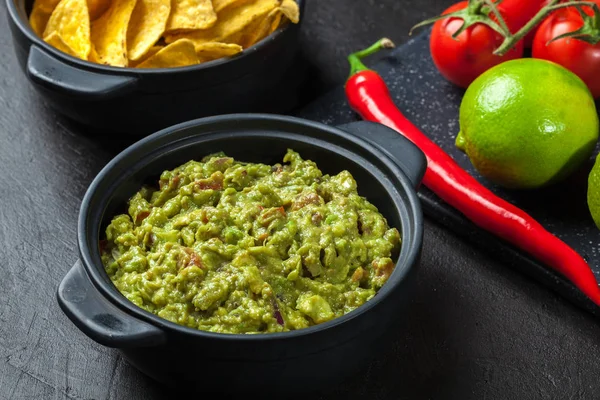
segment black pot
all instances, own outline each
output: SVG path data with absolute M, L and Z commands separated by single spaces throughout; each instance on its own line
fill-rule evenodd
M 408 302 L 420 255 L 423 231 L 421 207 L 415 192 L 426 168 L 426 160 L 420 150 L 406 139 L 380 124 L 359 122 L 335 128 L 301 119 L 284 116 L 241 114 L 207 118 L 178 125 L 149 136 L 123 151 L 102 170 L 91 184 L 82 202 L 78 225 L 79 260 L 67 274 L 58 288 L 58 301 L 63 311 L 85 334 L 102 345 L 119 348 L 127 360 L 141 371 L 158 381 L 174 386 L 193 388 L 204 391 L 255 392 L 277 394 L 317 389 L 337 382 L 357 372 L 388 343 L 384 336 L 393 322 L 403 320 L 403 308 Z M 351 172 L 357 181 L 360 194 L 368 198 L 402 235 L 402 244 L 396 268 L 389 280 L 372 300 L 346 315 L 323 324 L 292 332 L 250 335 L 216 334 L 179 326 L 137 307 L 118 292 L 106 274 L 101 261 L 98 242 L 112 216 L 123 211 L 127 200 L 146 182 L 155 182 L 162 171 L 214 152 L 223 151 L 228 155 L 241 160 L 274 164 L 281 160 L 288 147 L 296 150 L 305 158 L 313 160 L 326 173 L 337 173 L 345 169 Z
M 227 113 L 246 112 L 286 113 L 298 104 L 301 86 L 305 75 L 305 66 L 298 53 L 297 37 L 301 25 L 287 24 L 256 45 L 229 59 L 216 60 L 195 66 L 165 69 L 141 69 L 111 67 L 80 60 L 57 50 L 43 41 L 31 29 L 27 19 L 34 0 L 6 0 L 14 46 L 19 64 L 35 88 L 51 107 L 74 120 L 99 130 L 132 134 L 147 134 L 177 123 L 200 117 Z M 297 0 L 301 10 L 301 22 L 304 16 L 304 0 Z

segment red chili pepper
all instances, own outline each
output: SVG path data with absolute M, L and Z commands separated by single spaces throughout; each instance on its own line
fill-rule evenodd
M 369 69 L 362 63 L 361 59 L 383 48 L 393 47 L 393 43 L 388 39 L 382 39 L 369 48 L 350 55 L 348 59 L 351 69 L 351 73 L 345 88 L 349 104 L 363 119 L 380 123 L 394 129 L 417 145 L 425 154 L 429 163 L 422 183 L 443 200 L 463 214 L 476 225 L 494 234 L 525 252 L 562 275 L 568 279 L 597 305 L 600 305 L 600 289 L 593 273 L 584 259 L 568 245 L 546 230 L 530 216 L 520 209 L 495 195 L 459 166 L 454 160 L 407 119 L 396 106 L 382 77 L 374 71 Z

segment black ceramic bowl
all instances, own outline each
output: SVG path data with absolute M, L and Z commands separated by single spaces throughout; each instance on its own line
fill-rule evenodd
M 166 384 L 202 390 L 255 392 L 277 394 L 317 389 L 338 382 L 356 372 L 388 344 L 384 336 L 393 322 L 402 320 L 420 255 L 423 231 L 421 210 L 415 189 L 419 184 L 426 166 L 425 158 L 419 149 L 397 133 L 379 124 L 359 122 L 335 128 L 301 119 L 270 115 L 241 114 L 206 118 L 171 127 L 139 141 L 114 158 L 95 178 L 83 199 L 79 215 L 78 236 L 80 259 L 67 274 L 58 288 L 58 300 L 63 311 L 89 337 L 101 344 L 119 349 L 130 363 L 151 377 Z M 376 296 L 364 305 L 340 318 L 305 329 L 282 333 L 243 335 L 209 333 L 177 325 L 137 307 L 120 294 L 108 278 L 101 261 L 98 242 L 111 218 L 123 210 L 127 200 L 146 182 L 155 182 L 162 171 L 219 150 L 237 159 L 253 162 L 279 163 L 288 148 L 296 150 L 305 158 L 312 160 L 326 173 L 335 174 L 345 169 L 351 172 L 357 181 L 360 194 L 368 198 L 402 235 L 401 251 L 394 272 Z
M 80 60 L 57 50 L 43 41 L 31 29 L 27 19 L 34 0 L 6 0 L 13 42 L 19 64 L 34 87 L 52 108 L 77 121 L 98 130 L 136 134 L 147 134 L 190 119 L 226 113 L 255 112 L 286 113 L 298 104 L 298 94 L 304 75 L 303 62 L 299 60 L 297 41 L 300 24 L 287 24 L 254 46 L 233 57 L 187 67 L 164 69 L 141 69 L 111 67 Z M 304 18 L 304 0 L 297 0 L 301 10 L 301 23 Z

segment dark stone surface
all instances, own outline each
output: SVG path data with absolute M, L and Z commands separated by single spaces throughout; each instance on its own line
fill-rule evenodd
M 76 260 L 76 219 L 81 198 L 94 175 L 122 148 L 123 142 L 107 137 L 96 137 L 53 113 L 37 97 L 15 63 L 6 24 L 0 24 L 0 48 L 5 57 L 0 66 L 0 188 L 0 258 L 3 262 L 0 283 L 0 399 L 161 399 L 174 398 L 163 389 L 122 360 L 117 351 L 100 346 L 83 335 L 60 311 L 53 295 L 59 282 Z M 600 328 L 596 319 L 534 281 L 508 268 L 505 263 L 470 245 L 428 219 L 426 226 L 423 259 L 415 297 L 388 350 L 351 382 L 317 398 L 332 399 L 597 399 L 600 388 Z M 405 42 L 408 28 L 424 17 L 441 11 L 450 1 L 399 1 L 309 0 L 302 43 L 317 72 L 317 87 L 322 93 L 343 81 L 346 75 L 345 54 L 384 35 Z M 422 115 L 437 112 L 433 104 L 422 104 Z M 0 7 L 0 20 L 5 19 L 5 7 Z M 282 399 L 290 395 L 282 388 Z

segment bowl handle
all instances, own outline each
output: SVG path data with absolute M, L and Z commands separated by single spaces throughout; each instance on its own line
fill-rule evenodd
M 337 127 L 364 140 L 373 145 L 386 154 L 400 166 L 402 170 L 408 177 L 415 188 L 418 188 L 424 175 L 427 165 L 427 161 L 423 152 L 409 140 L 396 132 L 396 131 L 381 124 L 367 121 L 360 121 L 339 126 Z
M 31 81 L 45 89 L 68 96 L 80 97 L 87 100 L 107 99 L 127 92 L 134 88 L 138 78 L 126 76 L 97 73 L 74 67 L 49 54 L 35 45 L 31 45 L 29 53 L 26 72 Z
M 103 297 L 93 286 L 79 259 L 64 278 L 58 287 L 57 296 L 58 302 L 62 310 L 77 327 L 89 337 L 100 344 L 110 347 L 139 347 L 160 345 L 166 341 L 166 335 L 161 329 L 130 316 Z

